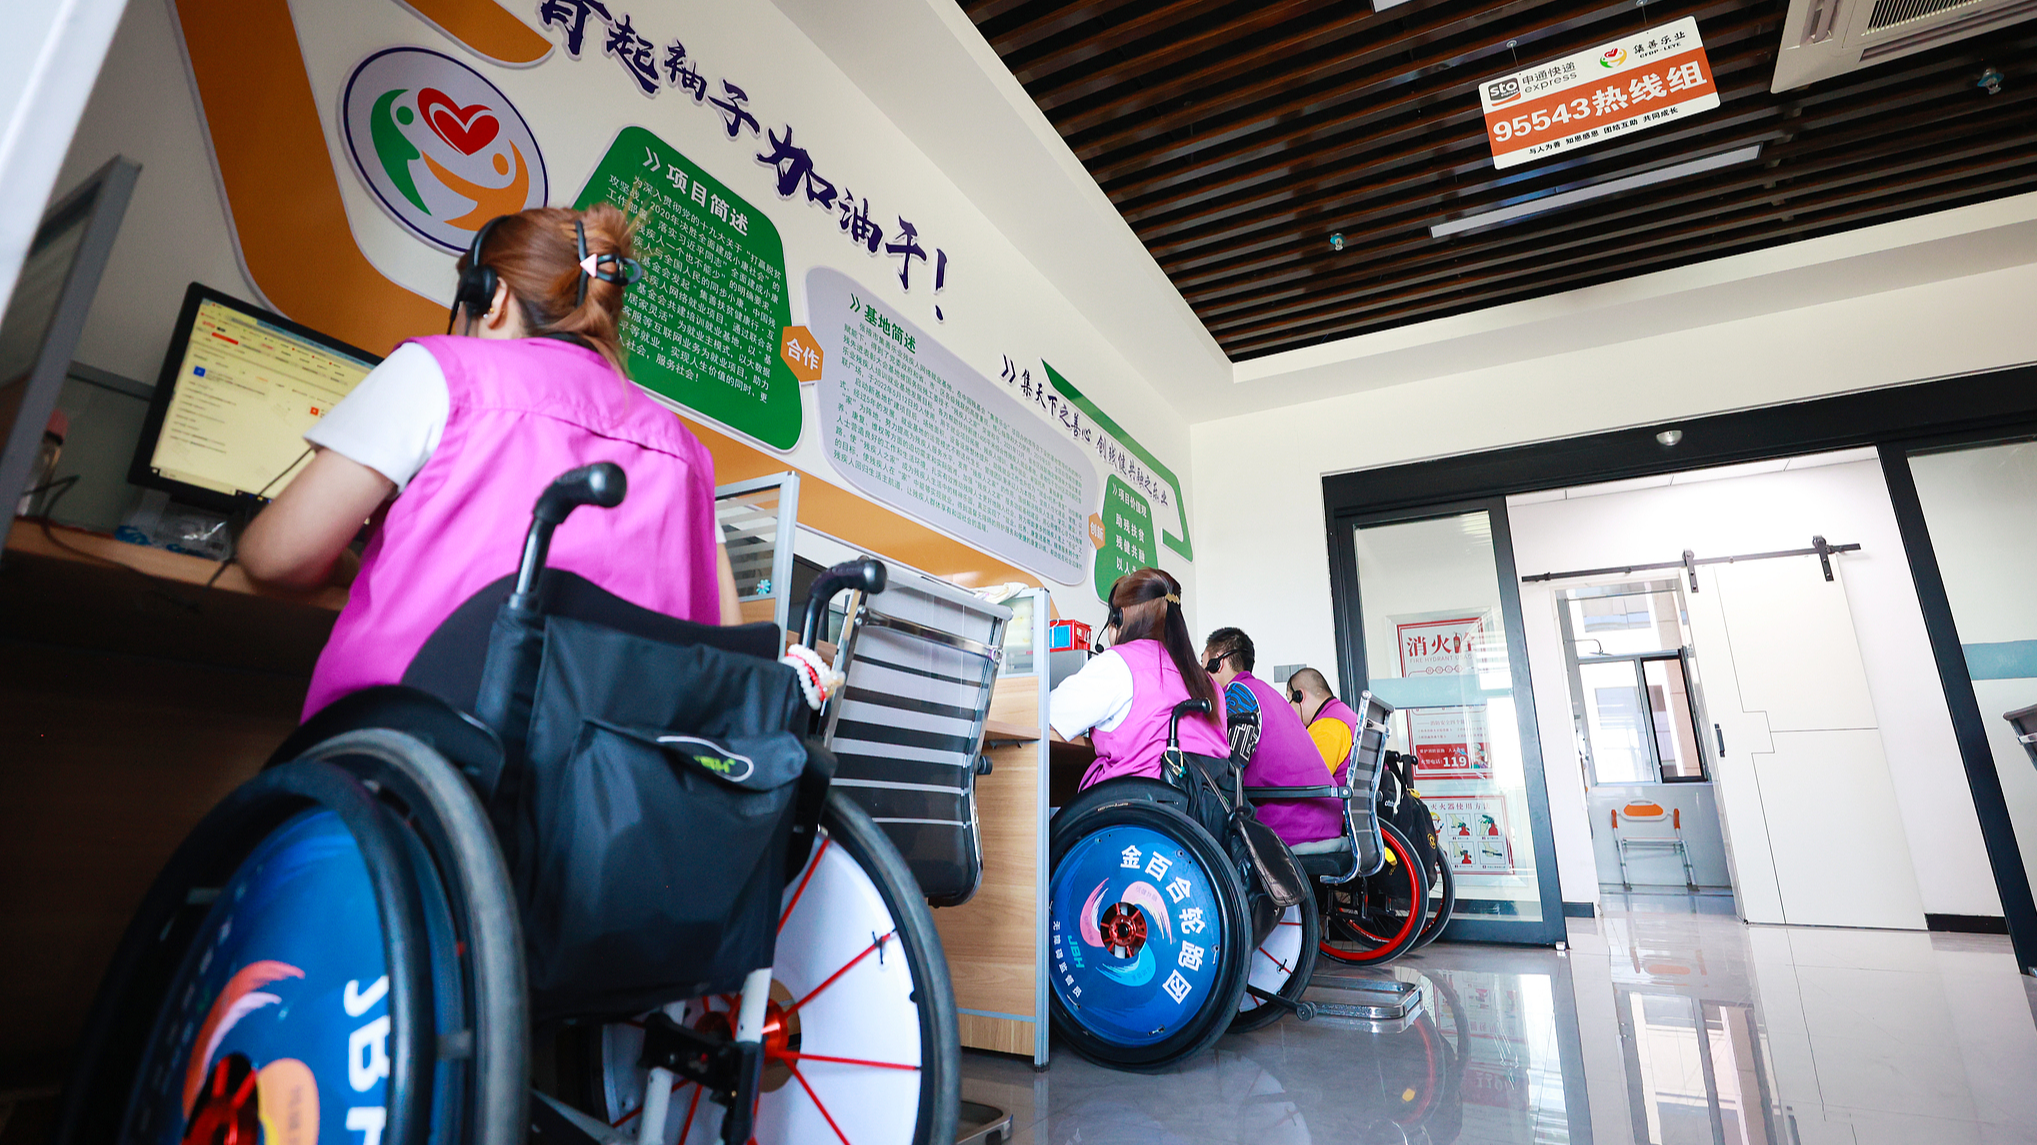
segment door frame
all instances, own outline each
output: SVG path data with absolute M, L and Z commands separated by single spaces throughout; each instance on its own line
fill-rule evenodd
M 1322 480 L 1333 605 L 1340 668 L 1352 664 L 1351 623 L 1357 613 L 1348 586 L 1356 580 L 1348 542 L 1340 544 L 1338 522 L 1354 514 L 1412 513 L 1415 518 L 1448 515 L 1448 507 L 1502 501 L 1510 494 L 1869 446 L 1878 447 L 1912 571 L 2018 965 L 2037 975 L 2037 903 L 2020 855 L 1957 637 L 1905 460 L 1909 450 L 2037 437 L 2037 365 L 2021 365 L 1751 409 L 1633 426 L 1573 437 L 1325 475 Z M 1675 446 L 1660 445 L 1656 435 L 1672 428 L 1682 435 Z M 1357 695 L 1347 670 L 1339 675 L 1347 703 Z M 1518 585 L 1502 593 L 1518 607 Z M 1901 463 L 1889 465 L 1891 446 Z
M 1447 925 L 1452 940 L 1552 945 L 1567 939 L 1533 690 L 1527 662 L 1524 621 L 1504 496 L 1384 511 L 1351 508 L 1331 515 L 1330 538 L 1333 606 L 1338 642 L 1339 679 L 1347 704 L 1369 687 L 1355 549 L 1355 530 L 1364 527 L 1419 522 L 1483 511 L 1489 516 L 1503 626 L 1508 648 L 1524 774 L 1541 917 L 1539 921 L 1453 914 Z
M 2025 974 L 2037 975 L 2037 914 L 2028 873 L 2007 807 L 1998 771 L 1938 561 L 1909 462 L 1910 456 L 2037 439 L 2037 425 L 2018 433 L 1983 432 L 1948 435 L 1939 438 L 1880 444 L 1878 451 L 1969 786 L 1973 792 L 1982 835 L 2015 943 L 2018 963 Z

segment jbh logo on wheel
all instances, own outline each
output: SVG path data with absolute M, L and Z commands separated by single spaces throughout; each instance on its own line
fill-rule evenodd
M 548 191 L 545 169 L 534 134 L 504 94 L 478 73 L 450 57 L 425 49 L 404 47 L 379 51 L 358 65 L 348 80 L 341 103 L 342 129 L 357 173 L 395 219 L 424 239 L 449 251 L 464 252 L 480 226 L 492 218 L 546 204 Z

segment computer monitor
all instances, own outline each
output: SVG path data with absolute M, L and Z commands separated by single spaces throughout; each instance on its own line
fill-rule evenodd
M 378 357 L 195 282 L 188 289 L 135 454 L 130 479 L 134 484 L 168 491 L 180 501 L 224 511 L 275 497 L 308 460 L 302 435 L 381 361 Z

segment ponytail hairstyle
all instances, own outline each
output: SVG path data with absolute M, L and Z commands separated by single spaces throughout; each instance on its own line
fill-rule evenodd
M 1216 688 L 1198 659 L 1181 607 L 1179 582 L 1169 574 L 1156 568 L 1142 568 L 1121 578 L 1111 587 L 1110 604 L 1121 611 L 1122 619 L 1114 645 L 1141 639 L 1156 639 L 1164 646 L 1191 697 L 1209 702 L 1211 710 L 1206 719 L 1221 730 L 1216 714 Z
M 633 257 L 633 228 L 620 209 L 601 202 L 583 211 L 552 207 L 530 209 L 495 220 L 479 253 L 479 261 L 496 272 L 520 307 L 524 328 L 529 336 L 568 334 L 600 354 L 617 372 L 627 377 L 618 329 L 624 302 L 624 284 L 584 274 L 579 264 L 577 221 L 584 231 L 587 252 L 606 260 Z M 469 255 L 462 255 L 456 267 L 462 274 L 469 268 Z

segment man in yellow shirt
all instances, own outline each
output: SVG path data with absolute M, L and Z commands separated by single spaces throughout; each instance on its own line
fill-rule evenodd
M 1289 698 L 1331 774 L 1340 780 L 1351 755 L 1358 725 L 1357 714 L 1331 693 L 1325 677 L 1318 670 L 1305 667 L 1292 674 L 1287 683 Z

